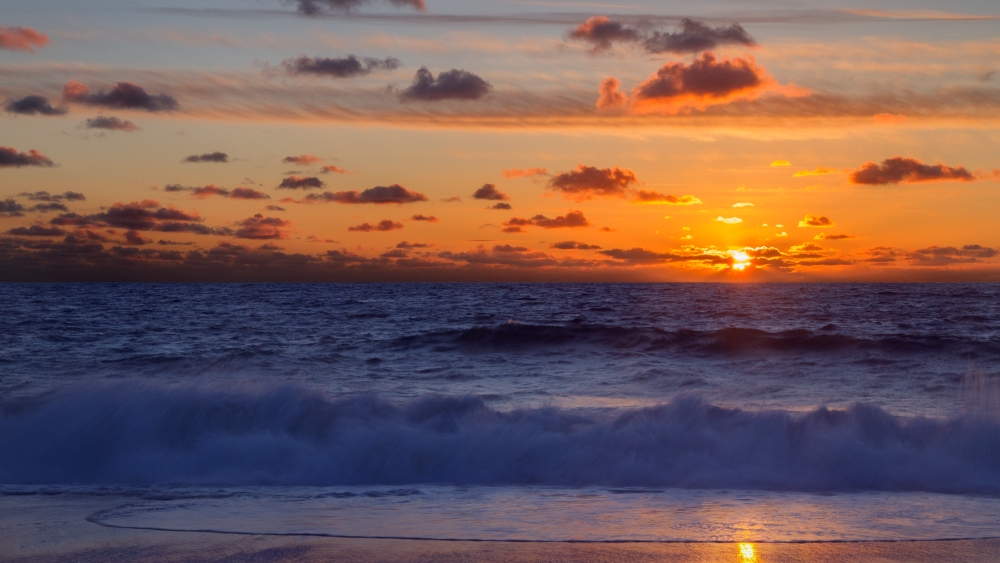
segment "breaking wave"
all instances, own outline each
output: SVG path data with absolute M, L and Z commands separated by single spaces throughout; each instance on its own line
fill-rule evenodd
M 313 389 L 292 385 L 172 386 L 127 379 L 116 383 L 88 383 L 29 398 L 0 400 L 0 484 L 76 484 L 299 485 L 322 486 L 347 485 L 477 484 L 760 489 L 782 491 L 836 491 L 859 490 L 1000 494 L 1000 424 L 995 418 L 972 413 L 949 419 L 900 418 L 871 405 L 857 404 L 844 410 L 819 409 L 800 414 L 778 411 L 755 412 L 717 407 L 687 395 L 660 406 L 598 414 L 552 408 L 495 411 L 478 396 L 429 396 L 399 405 L 376 396 L 333 396 Z

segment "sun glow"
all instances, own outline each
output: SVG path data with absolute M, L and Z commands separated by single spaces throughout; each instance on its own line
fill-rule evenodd
M 738 545 L 741 563 L 755 563 L 758 561 L 756 551 L 754 545 L 751 543 L 740 543 Z

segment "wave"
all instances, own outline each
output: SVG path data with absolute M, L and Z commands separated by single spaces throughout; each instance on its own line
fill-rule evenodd
M 751 328 L 731 327 L 714 330 L 697 330 L 689 329 L 665 330 L 653 327 L 638 327 L 576 323 L 561 325 L 524 324 L 513 321 L 496 326 L 478 326 L 461 330 L 445 330 L 396 339 L 393 344 L 398 350 L 432 346 L 442 350 L 465 349 L 488 349 L 497 350 L 574 345 L 581 345 L 647 351 L 671 350 L 706 355 L 732 355 L 762 352 L 823 352 L 850 349 L 895 353 L 950 352 L 966 356 L 1000 355 L 1000 342 L 992 340 L 971 340 L 944 336 L 899 333 L 865 338 L 838 333 L 836 325 L 828 325 L 816 330 L 798 329 L 774 332 Z
M 970 413 L 950 419 L 900 418 L 871 405 L 858 404 L 844 410 L 821 408 L 802 414 L 720 408 L 688 395 L 656 407 L 593 415 L 553 407 L 504 411 L 493 409 L 478 396 L 431 396 L 398 404 L 376 396 L 332 396 L 314 389 L 291 385 L 213 386 L 173 386 L 134 380 L 109 383 L 88 383 L 25 399 L 5 398 L 0 403 L 0 484 L 59 484 L 305 485 L 309 486 L 450 484 L 660 487 L 794 491 L 840 491 L 857 490 L 1000 494 L 1000 422 Z

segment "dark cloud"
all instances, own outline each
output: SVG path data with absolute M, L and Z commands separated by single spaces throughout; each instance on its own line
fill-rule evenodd
M 427 201 L 427 195 L 409 190 L 399 184 L 393 184 L 389 186 L 378 186 L 361 191 L 326 192 L 321 194 L 311 194 L 302 199 L 299 203 L 330 203 L 353 204 L 403 204 Z
M 55 226 L 45 226 L 36 224 L 29 227 L 19 227 L 10 229 L 7 233 L 12 235 L 23 236 L 52 237 L 65 235 L 67 231 Z
M 135 246 L 139 246 L 149 244 L 153 242 L 152 240 L 144 237 L 137 231 L 133 230 L 128 230 L 125 234 L 126 245 L 127 244 Z
M 935 246 L 916 250 L 907 254 L 906 258 L 921 266 L 944 266 L 952 264 L 977 263 L 984 259 L 994 258 L 1000 254 L 996 249 L 977 245 L 966 245 L 960 248 L 952 246 L 943 247 Z
M 5 103 L 4 108 L 6 112 L 23 115 L 43 115 L 50 116 L 66 114 L 68 110 L 63 107 L 55 107 L 51 105 L 48 99 L 42 96 L 34 95 L 30 95 L 23 98 L 15 100 L 9 100 Z
M 736 94 L 753 90 L 764 86 L 766 76 L 763 70 L 750 58 L 717 59 L 713 53 L 704 53 L 689 65 L 675 62 L 668 63 L 661 67 L 654 76 L 637 86 L 634 96 L 637 101 L 668 101 L 686 97 L 711 100 L 724 99 Z
M 377 231 L 384 232 L 396 230 L 404 228 L 402 223 L 392 221 L 387 219 L 381 221 L 375 225 L 370 224 L 366 222 L 359 225 L 349 227 L 347 231 L 364 232 L 370 232 Z
M 454 69 L 449 71 L 441 72 L 436 79 L 426 67 L 421 67 L 417 72 L 411 85 L 401 92 L 400 99 L 405 102 L 412 101 L 437 101 L 454 99 L 459 100 L 475 100 L 485 97 L 492 89 L 490 83 L 478 76 L 470 72 Z
M 359 58 L 352 54 L 343 58 L 311 58 L 304 55 L 283 61 L 282 65 L 288 74 L 297 75 L 307 74 L 339 78 L 347 78 L 366 75 L 378 70 L 393 70 L 400 67 L 400 61 L 394 58 L 378 59 L 369 57 Z
M 87 119 L 82 126 L 87 129 L 97 129 L 112 130 L 128 132 L 133 132 L 141 129 L 132 122 L 115 117 L 99 116 L 91 119 Z
M 242 187 L 237 187 L 230 191 L 228 197 L 234 199 L 257 200 L 270 199 L 270 195 L 252 188 Z M 278 210 L 282 210 L 279 207 Z
M 940 164 L 932 165 L 925 165 L 912 158 L 893 157 L 885 160 L 880 165 L 873 162 L 866 163 L 858 170 L 851 173 L 849 177 L 851 183 L 865 185 L 882 185 L 902 183 L 911 183 L 948 180 L 963 181 L 973 181 L 977 178 L 964 167 L 951 167 Z
M 20 152 L 13 148 L 4 146 L 0 146 L 0 168 L 32 166 L 49 167 L 54 165 L 53 161 L 36 150 L 32 149 L 26 153 Z
M 373 2 L 373 0 L 283 0 L 287 3 L 294 1 L 298 7 L 298 11 L 302 14 L 312 16 L 319 15 L 331 11 L 347 12 Z M 419 10 L 425 10 L 426 8 L 424 0 L 382 0 L 383 2 L 388 1 L 391 5 L 399 7 L 410 7 Z
M 816 240 L 837 240 L 854 239 L 858 237 L 852 235 L 846 234 L 835 234 L 819 233 L 813 238 Z
M 638 247 L 628 249 L 620 249 L 602 250 L 598 253 L 620 261 L 638 265 L 674 262 L 685 262 L 696 261 L 714 264 L 727 264 L 733 262 L 731 257 L 701 252 L 697 252 L 685 254 L 679 254 L 667 252 L 661 253 Z
M 431 245 L 424 243 L 410 243 L 406 241 L 402 241 L 396 245 L 396 249 L 415 249 L 426 248 Z
M 380 255 L 380 258 L 407 258 L 409 255 L 407 251 L 402 249 L 395 249 L 386 252 Z
M 288 227 L 292 226 L 293 222 L 279 218 L 272 218 L 266 217 L 260 214 L 258 214 L 237 223 L 240 228 L 235 232 L 235 236 L 239 238 L 262 240 L 275 239 L 285 239 L 289 237 Z
M 175 99 L 165 94 L 151 95 L 140 86 L 127 82 L 118 82 L 112 90 L 106 92 L 102 90 L 96 93 L 91 93 L 89 87 L 76 81 L 70 81 L 63 88 L 63 96 L 65 100 L 76 103 L 118 109 L 140 109 L 152 112 L 167 112 L 179 109 L 179 104 Z
M 585 250 L 598 250 L 602 247 L 595 245 L 590 245 L 585 243 L 573 241 L 565 241 L 552 244 L 551 247 L 555 249 L 570 250 L 574 249 Z
M 180 192 L 190 192 L 194 198 L 200 199 L 204 199 L 215 196 L 223 197 L 233 199 L 242 199 L 253 200 L 270 199 L 269 195 L 252 188 L 238 187 L 231 190 L 217 186 L 213 184 L 197 187 L 184 186 L 173 184 L 164 187 L 164 191 L 173 193 Z
M 50 220 L 50 224 L 65 226 L 82 226 L 89 225 L 92 223 L 87 217 L 74 213 L 64 213 Z
M 427 216 L 420 214 L 416 214 L 411 217 L 411 220 L 416 221 L 422 221 L 427 222 L 436 223 L 440 221 L 437 217 L 433 216 Z
M 138 231 L 176 232 L 186 232 L 203 235 L 227 235 L 232 233 L 229 228 L 213 228 L 202 224 L 203 220 L 196 212 L 187 212 L 171 207 L 163 207 L 155 200 L 144 200 L 140 202 L 116 203 L 99 213 L 85 216 L 74 213 L 63 213 L 50 220 L 49 224 L 61 226 L 94 226 L 119 228 Z
M 281 207 L 280 206 L 271 204 L 266 206 L 265 209 L 271 211 L 286 211 L 286 209 Z
M 614 42 L 636 42 L 640 40 L 641 35 L 638 29 L 626 25 L 620 22 L 614 21 L 605 16 L 594 16 L 581 24 L 568 35 L 572 39 L 583 41 L 591 44 L 594 52 L 611 49 Z
M 293 175 L 283 179 L 281 183 L 277 187 L 277 189 L 319 189 L 325 186 L 324 182 L 318 178 L 314 177 L 299 177 Z
M 693 205 L 702 203 L 700 199 L 690 195 L 682 195 L 664 194 L 656 191 L 640 190 L 635 193 L 634 200 L 641 203 L 652 203 L 678 205 Z
M 45 203 L 40 203 L 29 208 L 28 211 L 33 212 L 45 213 L 57 211 L 65 212 L 69 211 L 68 207 L 62 203 L 56 202 L 49 202 Z
M 492 206 L 488 207 L 488 209 L 499 210 L 511 210 L 512 206 L 508 203 L 502 202 L 498 203 L 497 203 Z
M 282 159 L 283 163 L 289 164 L 308 165 L 317 163 L 322 161 L 322 159 L 313 155 L 303 154 L 305 155 L 292 156 L 288 156 Z
M 0 49 L 5 49 L 32 52 L 37 48 L 45 47 L 49 42 L 48 36 L 29 27 L 18 27 L 20 26 L 6 27 L 0 24 Z
M 322 167 L 322 173 L 333 173 L 337 174 L 344 175 L 348 174 L 348 171 L 335 165 L 328 165 Z
M 654 31 L 652 35 L 643 41 L 644 48 L 651 53 L 695 53 L 716 48 L 721 45 L 733 45 L 756 46 L 757 42 L 749 35 L 743 27 L 735 23 L 729 26 L 711 27 L 702 22 L 686 18 L 681 20 L 681 31 L 673 33 Z
M 537 215 L 529 219 L 513 218 L 503 223 L 505 227 L 504 232 L 524 232 L 520 227 L 531 226 L 535 226 L 548 229 L 561 228 L 573 228 L 586 227 L 590 225 L 581 211 L 571 211 L 564 216 L 559 216 L 555 218 L 549 218 L 543 215 Z
M 825 228 L 834 227 L 835 223 L 829 217 L 807 214 L 798 224 L 799 227 L 810 227 Z
M 612 169 L 607 168 L 603 169 L 579 164 L 575 170 L 562 173 L 551 178 L 548 185 L 551 189 L 561 192 L 565 197 L 579 201 L 591 199 L 595 197 L 628 197 L 631 192 L 632 186 L 638 184 L 638 179 L 633 171 L 616 167 Z
M 472 197 L 475 199 L 498 201 L 505 201 L 511 199 L 508 195 L 502 192 L 493 184 L 485 184 L 475 191 Z
M 185 158 L 182 162 L 187 163 L 228 163 L 229 159 L 228 154 L 216 151 L 211 153 L 206 153 L 199 155 L 192 155 Z
M 543 167 L 537 167 L 539 168 L 521 169 L 507 169 L 502 171 L 502 176 L 507 179 L 511 179 L 541 176 L 547 175 L 547 169 Z
M 56 202 L 61 201 L 85 201 L 86 197 L 81 193 L 69 191 L 59 194 L 51 194 L 46 191 L 40 191 L 36 192 L 22 192 L 17 195 L 24 197 L 32 201 Z
M 640 43 L 646 51 L 653 54 L 672 53 L 679 54 L 694 53 L 714 49 L 723 45 L 757 46 L 757 42 L 749 35 L 743 27 L 735 23 L 728 26 L 711 27 L 703 22 L 687 18 L 681 19 L 681 30 L 672 32 L 656 30 L 647 33 L 634 26 L 602 16 L 595 16 L 580 25 L 569 34 L 569 38 L 591 43 L 594 53 L 611 49 L 615 43 Z

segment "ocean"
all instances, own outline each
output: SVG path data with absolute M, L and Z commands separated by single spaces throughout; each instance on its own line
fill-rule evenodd
M 0 501 L 21 511 L 44 499 L 100 507 L 85 515 L 88 523 L 106 528 L 292 536 L 526 542 L 837 542 L 994 538 L 1000 530 L 1000 284 L 6 284 L 0 295 Z

